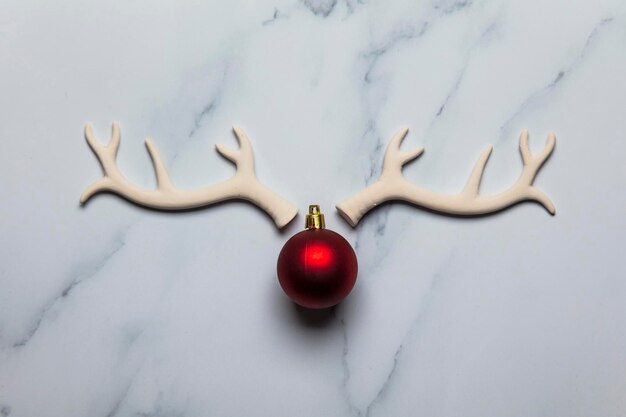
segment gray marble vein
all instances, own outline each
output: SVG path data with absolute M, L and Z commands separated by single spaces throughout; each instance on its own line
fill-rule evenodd
M 325 18 L 329 16 L 333 11 L 337 5 L 338 0 L 303 0 L 303 4 L 316 16 Z
M 49 311 L 65 301 L 80 284 L 96 276 L 119 251 L 122 250 L 125 244 L 125 233 L 122 233 L 119 237 L 115 239 L 108 252 L 104 253 L 101 258 L 93 262 L 89 262 L 86 267 L 80 267 L 81 271 L 78 272 L 69 279 L 67 284 L 44 306 L 32 321 L 32 324 L 23 337 L 12 344 L 12 348 L 20 348 L 26 346 L 29 342 L 37 333 L 46 318 Z
M 614 17 L 603 17 L 593 28 L 586 38 L 580 51 L 566 66 L 559 69 L 543 87 L 527 96 L 524 100 L 500 127 L 501 135 L 497 143 L 509 139 L 504 136 L 509 133 L 509 126 L 522 114 L 530 108 L 534 108 L 542 101 L 546 100 L 549 96 L 556 88 L 576 71 L 584 62 L 590 48 L 592 48 L 596 39 L 600 34 L 603 29 L 610 25 L 614 21 Z

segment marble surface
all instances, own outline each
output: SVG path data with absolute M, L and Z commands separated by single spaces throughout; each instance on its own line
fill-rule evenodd
M 217 416 L 626 416 L 626 269 L 624 265 L 626 185 L 626 3 L 620 0 L 579 1 L 379 0 L 80 1 L 3 0 L 0 6 L 0 417 Z M 265 214 L 245 202 L 174 214 L 146 210 L 111 195 L 99 196 L 80 208 L 78 195 L 102 173 L 82 134 L 84 122 L 91 122 L 104 143 L 114 120 L 123 128 L 118 166 L 139 186 L 154 187 L 155 178 L 142 140 L 153 137 L 178 187 L 194 188 L 228 179 L 234 169 L 212 149 L 216 143 L 236 146 L 229 126 L 240 124 L 253 141 L 259 178 L 300 207 L 300 216 L 280 233 Z M 404 170 L 407 180 L 440 192 L 460 191 L 478 155 L 489 143 L 495 146 L 481 189 L 485 195 L 506 189 L 522 170 L 517 141 L 522 128 L 530 128 L 532 150 L 541 150 L 548 132 L 557 132 L 557 148 L 535 182 L 558 207 L 554 218 L 537 204 L 522 204 L 493 216 L 465 219 L 443 216 L 396 203 L 374 210 L 353 230 L 337 214 L 333 205 L 378 178 L 387 139 L 402 125 L 412 128 L 404 147 L 425 146 L 425 155 Z M 276 256 L 287 238 L 302 228 L 304 208 L 314 202 L 326 210 L 328 226 L 341 233 L 356 247 L 360 262 L 359 282 L 349 299 L 333 311 L 313 314 L 296 308 L 282 294 L 275 277 Z

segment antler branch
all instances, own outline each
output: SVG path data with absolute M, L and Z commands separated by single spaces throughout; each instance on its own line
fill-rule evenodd
M 366 213 L 385 201 L 400 200 L 439 212 L 456 215 L 482 215 L 498 211 L 526 200 L 535 201 L 544 206 L 549 213 L 555 214 L 555 207 L 548 197 L 532 185 L 537 173 L 554 149 L 556 140 L 555 135 L 551 133 L 548 137 L 544 150 L 533 156 L 528 146 L 528 131 L 524 130 L 520 137 L 520 148 L 523 164 L 523 168 L 518 180 L 509 188 L 500 194 L 484 196 L 479 195 L 479 188 L 485 167 L 493 148 L 489 146 L 479 157 L 463 190 L 457 195 L 440 194 L 411 184 L 402 176 L 402 167 L 422 154 L 424 148 L 418 148 L 407 152 L 400 151 L 400 146 L 409 131 L 405 128 L 399 131 L 391 140 L 386 151 L 381 176 L 376 182 L 336 206 L 337 211 L 354 227 Z
M 236 172 L 233 177 L 223 182 L 195 190 L 183 190 L 176 188 L 172 182 L 156 147 L 151 140 L 146 139 L 145 143 L 153 164 L 157 181 L 157 188 L 153 190 L 142 189 L 131 183 L 122 175 L 115 161 L 120 142 L 120 128 L 114 122 L 110 142 L 104 146 L 95 138 L 91 124 L 85 125 L 85 138 L 101 164 L 105 176 L 89 186 L 81 196 L 80 201 L 82 205 L 94 195 L 101 192 L 109 192 L 117 194 L 139 205 L 166 210 L 181 210 L 200 207 L 227 200 L 238 199 L 250 201 L 269 214 L 280 229 L 288 223 L 297 215 L 297 208 L 264 185 L 256 178 L 252 147 L 246 134 L 239 127 L 232 127 L 240 147 L 236 150 L 225 148 L 221 145 L 216 145 L 216 151 L 236 165 Z

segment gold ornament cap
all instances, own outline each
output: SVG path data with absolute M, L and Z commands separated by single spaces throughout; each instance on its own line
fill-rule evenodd
M 324 215 L 325 214 L 321 213 L 319 205 L 309 205 L 309 212 L 306 216 L 305 221 L 305 229 L 325 229 L 325 222 Z

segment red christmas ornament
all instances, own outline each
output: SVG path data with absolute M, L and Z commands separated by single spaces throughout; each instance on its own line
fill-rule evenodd
M 350 293 L 356 282 L 358 267 L 356 255 L 349 243 L 339 234 L 325 228 L 324 216 L 317 205 L 310 205 L 306 220 L 306 230 L 299 232 L 287 241 L 279 254 L 277 268 L 279 282 L 282 288 L 289 298 L 297 304 L 307 308 L 318 309 L 331 307 L 339 303 Z

